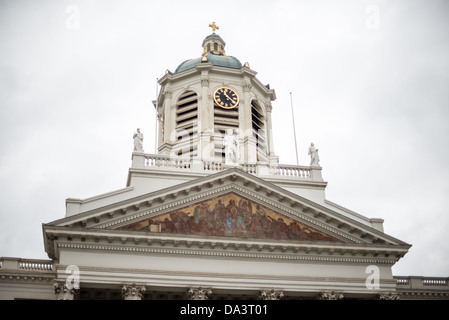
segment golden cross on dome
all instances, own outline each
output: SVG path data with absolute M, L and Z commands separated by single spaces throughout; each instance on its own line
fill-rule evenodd
M 214 23 L 216 22 L 212 22 L 212 24 L 209 24 L 209 27 L 211 27 L 213 32 L 214 34 L 216 30 L 220 28 Z

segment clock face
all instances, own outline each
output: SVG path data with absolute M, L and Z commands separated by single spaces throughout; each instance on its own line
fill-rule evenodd
M 220 87 L 215 91 L 214 96 L 214 100 L 216 104 L 223 108 L 227 109 L 231 109 L 236 107 L 239 103 L 239 98 L 236 92 L 232 89 L 225 87 Z

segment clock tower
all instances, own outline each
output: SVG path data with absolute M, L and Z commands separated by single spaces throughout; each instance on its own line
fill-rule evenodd
M 159 81 L 161 89 L 155 105 L 159 119 L 158 144 L 159 154 L 168 156 L 220 162 L 238 165 L 244 163 L 264 163 L 268 166 L 278 163 L 278 158 L 274 153 L 271 126 L 271 102 L 276 99 L 275 91 L 258 80 L 255 71 L 250 68 L 248 63 L 243 64 L 236 58 L 226 54 L 224 40 L 215 32 L 218 27 L 213 22 L 211 25 L 213 33 L 204 38 L 202 56 L 182 62 L 174 72 L 167 70 L 165 74 Z M 226 143 L 232 139 L 234 156 L 232 161 L 226 161 Z

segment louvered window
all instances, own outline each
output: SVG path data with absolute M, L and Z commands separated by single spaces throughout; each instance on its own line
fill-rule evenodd
M 176 104 L 176 132 L 178 143 L 183 145 L 178 146 L 182 151 L 178 152 L 185 156 L 190 155 L 191 157 L 196 155 L 197 147 L 197 143 L 194 142 L 197 137 L 198 106 L 198 98 L 196 93 L 192 91 L 185 91 L 179 98 Z
M 260 106 L 254 101 L 252 101 L 251 106 L 251 113 L 252 123 L 253 135 L 256 139 L 257 143 L 258 155 L 258 160 L 263 160 L 259 158 L 261 154 L 266 154 L 266 143 L 265 124 L 264 117 L 261 110 Z

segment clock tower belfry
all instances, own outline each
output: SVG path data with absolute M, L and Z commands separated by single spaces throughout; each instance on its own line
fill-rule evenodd
M 159 120 L 158 143 L 158 153 L 165 156 L 205 160 L 237 165 L 252 163 L 265 163 L 269 166 L 278 162 L 278 158 L 274 153 L 271 126 L 271 102 L 276 99 L 275 91 L 267 85 L 263 85 L 256 77 L 257 72 L 251 69 L 248 63 L 242 64 L 237 58 L 227 55 L 225 50 L 226 42 L 215 31 L 219 28 L 213 22 L 210 26 L 214 32 L 203 39 L 201 56 L 181 63 L 174 72 L 167 71 L 159 81 L 161 88 L 156 105 Z

